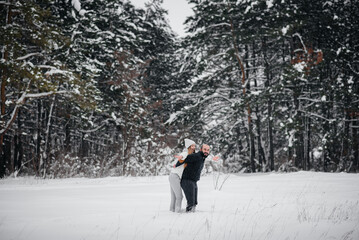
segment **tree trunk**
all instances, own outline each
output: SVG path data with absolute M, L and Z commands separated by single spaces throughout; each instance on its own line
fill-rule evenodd
M 303 125 L 303 117 L 300 111 L 299 107 L 298 92 L 297 94 L 295 89 L 294 94 L 294 101 L 296 116 L 295 120 L 296 124 L 295 131 L 295 166 L 299 168 L 303 168 L 304 150 L 304 141 L 303 130 L 304 132 Z
M 350 135 L 349 130 L 349 121 L 348 114 L 345 113 L 345 117 L 343 125 L 344 125 L 342 141 L 342 147 L 340 155 L 340 161 L 341 161 L 343 165 L 342 169 L 338 169 L 338 170 L 343 171 L 347 170 L 349 165 L 348 163 L 350 152 L 349 143 L 349 139 L 348 139 Z
M 257 140 L 258 158 L 259 163 L 262 167 L 263 170 L 265 168 L 266 162 L 264 150 L 262 146 L 261 135 L 261 125 L 259 113 L 258 105 L 256 103 L 256 115 L 257 117 L 256 121 L 257 135 Z
M 237 146 L 238 156 L 240 157 L 242 153 L 242 144 L 241 133 L 240 124 L 238 124 L 237 128 L 236 126 L 237 142 Z
M 268 128 L 269 146 L 269 154 L 270 168 L 272 172 L 274 169 L 274 153 L 273 138 L 272 113 L 272 102 L 271 97 L 269 97 L 268 102 L 267 111 L 268 109 L 268 117 L 269 115 L 268 122 Z
M 256 172 L 255 161 L 255 138 L 253 129 L 253 125 L 251 116 L 250 99 L 247 99 L 247 103 L 248 123 L 248 129 L 250 140 L 250 156 L 251 168 L 252 172 Z M 248 47 L 249 46 L 245 45 L 245 59 L 248 59 L 249 57 L 248 51 Z M 249 82 L 246 85 L 246 87 L 249 94 L 250 92 L 251 88 Z M 247 80 L 249 81 L 249 70 L 246 71 L 247 75 Z M 246 66 L 246 69 L 249 69 L 248 62 L 248 61 L 245 62 Z
M 306 116 L 304 118 L 304 137 L 303 148 L 304 152 L 303 156 L 303 160 L 302 164 L 303 170 L 307 170 L 307 166 L 308 156 L 307 151 L 308 153 L 308 125 L 307 120 L 308 122 L 309 118 L 310 117 Z
M 20 170 L 22 164 L 23 156 L 23 152 L 21 134 L 22 130 L 21 129 L 21 125 L 20 110 L 18 113 L 18 125 L 16 133 L 14 137 L 14 171 L 17 172 Z
M 80 154 L 78 154 L 82 157 L 80 158 L 84 158 L 88 156 L 89 148 L 89 143 L 86 139 L 86 133 L 83 132 L 82 135 L 81 139 L 81 143 Z
M 68 106 L 66 106 L 66 108 L 68 111 L 68 113 L 66 113 L 65 118 L 66 123 L 65 126 L 65 144 L 64 142 L 65 147 L 64 151 L 64 155 L 71 153 L 72 149 L 71 144 L 71 119 L 70 110 Z
M 5 122 L 4 117 L 6 113 L 5 114 L 6 90 L 6 84 L 8 76 L 8 73 L 6 68 L 2 68 L 1 70 L 0 68 L 1 77 L 0 96 L 1 100 L 0 113 L 0 118 L 3 122 L 0 129 L 5 127 Z M 5 176 L 6 166 L 6 162 L 5 151 L 3 151 L 3 150 L 5 146 L 3 146 L 4 142 L 4 137 L 5 133 L 1 134 L 0 135 L 0 178 L 1 178 Z M 5 18 L 5 25 L 9 25 L 12 21 L 11 16 L 11 6 L 10 4 L 6 6 L 7 8 L 7 12 Z M 2 60 L 7 61 L 8 59 L 8 51 L 6 46 L 3 46 L 2 53 Z
M 41 139 L 42 141 L 41 133 L 42 123 L 41 125 L 42 117 L 42 104 L 41 100 L 38 100 L 37 103 L 37 133 L 36 150 L 36 154 L 35 169 L 37 176 L 40 176 L 40 168 L 42 164 L 41 151 Z
M 306 170 L 310 170 L 312 166 L 311 165 L 311 158 L 310 154 L 311 150 L 311 119 L 309 116 L 307 119 L 307 136 L 306 153 Z
M 343 114 L 344 114 L 344 121 L 343 125 L 344 127 L 343 131 L 342 144 L 342 149 L 340 154 L 341 156 L 340 158 L 343 164 L 343 169 L 339 169 L 342 171 L 348 171 L 350 167 L 350 162 L 349 164 L 351 152 L 352 141 L 350 138 L 350 124 L 352 116 L 351 117 L 352 113 L 351 114 L 352 109 L 350 109 L 351 103 L 351 97 L 347 94 L 345 94 L 344 99 L 344 106 L 346 106 L 346 108 Z M 344 80 L 343 82 L 346 89 L 349 89 L 349 85 L 347 80 Z
M 272 109 L 272 100 L 269 89 L 271 85 L 271 80 L 270 73 L 269 64 L 267 56 L 267 46 L 265 37 L 262 41 L 264 57 L 265 65 L 265 73 L 266 77 L 265 86 L 267 93 L 268 91 L 267 100 L 268 123 L 268 128 L 269 148 L 269 156 L 270 168 L 272 172 L 274 169 L 274 155 L 273 138 Z
M 236 35 L 234 29 L 233 21 L 234 20 L 230 19 L 231 32 L 232 36 L 232 40 L 233 46 L 235 50 L 235 56 L 239 66 L 242 73 L 242 78 L 243 96 L 245 99 L 246 89 L 246 84 L 249 89 L 250 84 L 245 82 L 246 76 L 245 78 L 245 73 L 244 66 L 240 58 L 239 51 L 237 44 L 237 40 Z M 255 160 L 254 162 L 255 153 L 254 140 L 254 136 L 252 127 L 251 110 L 248 99 L 247 102 L 248 125 L 248 130 L 250 141 L 250 156 L 251 168 L 252 172 L 255 172 Z
M 262 146 L 262 142 L 261 137 L 262 133 L 261 132 L 261 120 L 260 122 L 261 117 L 259 111 L 259 107 L 257 102 L 256 104 L 255 110 L 256 114 L 256 121 L 257 135 L 257 139 L 258 159 L 260 166 L 261 164 L 262 170 L 263 171 L 265 171 L 266 165 L 266 160 L 264 150 Z M 256 64 L 255 43 L 253 40 L 252 45 L 252 57 L 253 59 L 252 66 L 255 70 Z M 256 89 L 258 86 L 257 79 L 255 76 L 254 81 L 254 85 Z
M 43 168 L 43 178 L 46 178 L 46 172 L 49 159 L 49 148 L 50 142 L 49 144 L 51 131 L 51 126 L 53 111 L 56 100 L 56 96 L 54 95 L 51 105 L 50 110 L 48 116 L 47 126 L 45 138 L 45 148 L 43 154 L 43 159 L 44 163 Z
M 1 125 L 2 130 L 5 126 L 5 122 L 3 119 L 5 115 L 5 106 L 6 96 L 5 92 L 6 76 L 5 70 L 3 70 L 2 73 L 1 92 L 1 118 L 0 118 L 3 122 Z M 3 152 L 4 146 L 3 147 L 4 141 L 4 135 L 6 134 L 0 134 L 0 178 L 4 177 L 5 173 L 5 163 L 6 165 L 5 158 L 5 153 Z
M 3 155 L 4 167 L 4 177 L 6 173 L 10 173 L 9 172 L 13 167 L 12 160 L 11 162 L 12 146 L 12 137 L 9 135 L 8 135 L 4 137 L 4 142 Z
M 352 123 L 352 127 L 353 151 L 354 157 L 353 161 L 353 165 L 352 172 L 358 172 L 359 168 L 359 138 L 358 133 L 359 121 L 353 121 Z M 359 117 L 359 113 L 356 114 L 358 114 L 357 117 Z

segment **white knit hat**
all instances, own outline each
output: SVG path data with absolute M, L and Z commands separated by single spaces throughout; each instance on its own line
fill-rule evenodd
M 184 139 L 185 141 L 185 146 L 187 150 L 191 145 L 196 144 L 195 142 L 189 139 Z

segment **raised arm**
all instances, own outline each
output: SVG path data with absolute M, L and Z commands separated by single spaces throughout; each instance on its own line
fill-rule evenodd
M 219 161 L 217 160 L 221 158 L 219 156 L 215 156 L 211 159 L 214 161 Z
M 178 160 L 174 166 L 175 167 L 177 167 L 183 164 L 185 159 L 188 155 L 187 151 L 184 151 L 178 155 L 173 156 L 178 159 L 176 160 Z

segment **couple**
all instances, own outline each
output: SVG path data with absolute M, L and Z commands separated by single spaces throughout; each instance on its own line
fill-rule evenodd
M 177 212 L 181 212 L 181 206 L 183 197 L 182 192 L 182 188 L 187 200 L 186 212 L 194 212 L 197 204 L 197 197 L 198 193 L 197 182 L 200 178 L 201 172 L 203 168 L 205 159 L 208 157 L 210 150 L 209 145 L 203 144 L 199 152 L 195 153 L 196 143 L 189 139 L 185 139 L 185 144 L 186 150 L 179 155 L 174 157 L 177 158 L 175 167 L 173 166 L 170 174 L 169 179 L 171 191 L 171 196 L 170 211 Z M 215 156 L 212 160 L 217 161 L 219 157 Z

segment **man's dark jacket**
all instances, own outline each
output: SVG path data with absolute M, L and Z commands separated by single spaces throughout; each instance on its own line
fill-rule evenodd
M 184 169 L 183 173 L 182 178 L 183 179 L 191 180 L 197 182 L 200 178 L 201 172 L 203 168 L 205 159 L 206 157 L 202 151 L 199 151 L 199 152 L 188 155 L 184 161 L 185 162 L 180 163 L 178 162 L 176 163 L 176 167 L 182 164 L 187 163 L 187 165 Z

